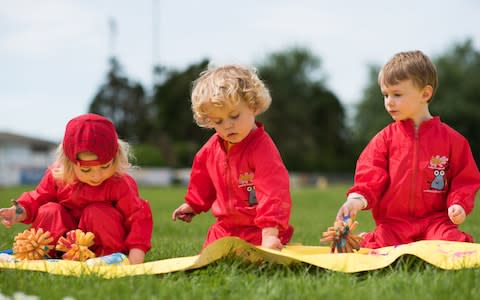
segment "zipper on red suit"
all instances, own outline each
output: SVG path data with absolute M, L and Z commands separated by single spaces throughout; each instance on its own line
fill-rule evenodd
M 415 199 L 416 195 L 417 175 L 418 171 L 417 173 L 419 163 L 418 159 L 419 137 L 418 139 L 419 133 L 419 128 L 414 129 L 414 146 L 413 167 L 413 172 L 411 189 L 410 193 L 410 197 L 408 205 L 409 210 L 409 214 L 411 217 L 415 217 Z
M 230 158 L 230 152 L 227 148 L 226 155 L 224 164 L 225 166 L 225 172 L 226 176 L 225 181 L 226 179 L 227 197 L 227 210 L 229 211 L 233 210 L 234 205 L 231 195 L 232 195 L 231 190 L 231 171 L 229 162 Z

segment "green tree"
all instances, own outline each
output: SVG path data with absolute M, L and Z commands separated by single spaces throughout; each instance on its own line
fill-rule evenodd
M 146 167 L 151 167 L 164 166 L 165 162 L 159 148 L 154 146 L 150 144 L 137 144 L 133 146 L 133 151 L 135 158 L 135 165 L 143 167 L 148 166 Z
M 351 125 L 352 141 L 355 146 L 352 149 L 357 157 L 363 149 L 374 135 L 392 121 L 392 119 L 384 109 L 383 98 L 377 80 L 380 67 L 376 65 L 370 65 L 368 68 L 368 83 L 364 90 L 362 99 L 356 107 L 356 112 Z
M 438 69 L 439 85 L 430 105 L 430 110 L 433 115 L 439 115 L 441 119 L 466 137 L 469 141 L 478 165 L 480 161 L 480 131 L 478 127 L 480 116 L 480 106 L 479 102 L 480 94 L 480 53 L 474 49 L 472 41 L 468 40 L 462 43 L 455 44 L 443 54 L 432 59 Z M 352 128 L 353 135 L 356 146 L 357 156 L 363 148 L 375 134 L 392 121 L 384 109 L 383 100 L 377 81 L 378 72 L 380 68 L 376 66 L 369 66 L 369 82 L 357 107 L 356 114 Z
M 268 131 L 276 143 L 288 168 L 297 171 L 338 171 L 351 166 L 351 157 L 347 151 L 345 117 L 344 109 L 337 97 L 325 86 L 325 76 L 321 69 L 321 60 L 305 49 L 299 48 L 293 48 L 280 52 L 274 53 L 268 56 L 266 60 L 258 65 L 259 74 L 266 83 L 272 95 L 272 107 L 259 119 L 265 122 Z
M 114 57 L 110 61 L 110 70 L 108 71 L 106 83 L 102 84 L 99 90 L 95 96 L 89 108 L 89 112 L 100 114 L 111 119 L 116 126 L 117 132 L 121 138 L 133 143 L 144 142 L 147 138 L 150 130 L 148 100 L 145 91 L 141 84 L 130 81 L 124 74 L 118 61 Z
M 480 52 L 474 49 L 473 41 L 467 39 L 465 42 L 456 44 L 445 54 L 435 60 L 438 72 L 439 82 L 439 87 L 436 94 L 433 99 L 431 106 L 432 113 L 440 116 L 442 120 L 461 133 L 469 140 L 477 165 L 480 165 L 480 130 L 479 130 L 480 118 Z
M 191 65 L 183 71 L 171 70 L 157 68 L 157 77 L 161 78 L 154 88 L 154 95 L 152 105 L 152 109 L 154 116 L 152 121 L 153 129 L 151 133 L 150 140 L 156 145 L 161 148 L 168 165 L 173 167 L 190 166 L 194 155 L 205 141 L 212 134 L 211 130 L 200 128 L 195 124 L 190 105 L 190 96 L 192 83 L 208 65 L 208 60 L 203 60 L 198 63 Z

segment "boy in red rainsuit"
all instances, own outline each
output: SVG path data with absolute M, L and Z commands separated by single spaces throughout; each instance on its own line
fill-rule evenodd
M 270 94 L 254 70 L 237 65 L 228 65 L 218 68 L 208 69 L 195 81 L 192 93 L 192 107 L 194 118 L 199 126 L 213 128 L 216 132 L 197 153 L 194 159 L 189 185 L 184 204 L 180 205 L 172 214 L 172 218 L 190 222 L 194 215 L 211 209 L 217 221 L 209 229 L 204 247 L 216 240 L 226 236 L 235 236 L 253 244 L 279 250 L 289 241 L 293 233 L 293 228 L 289 224 L 291 201 L 289 186 L 289 176 L 276 147 L 261 123 L 255 122 L 255 117 L 266 110 L 271 102 Z
M 58 148 L 58 156 L 56 162 L 49 167 L 41 181 L 34 191 L 24 193 L 17 200 L 18 205 L 8 208 L 0 209 L 3 224 L 8 227 L 19 222 L 30 224 L 36 229 L 40 228 L 51 233 L 55 242 L 66 233 L 75 229 L 94 233 L 95 237 L 92 249 L 98 257 L 117 252 L 127 253 L 130 263 L 143 263 L 146 252 L 150 249 L 153 222 L 149 203 L 140 198 L 136 182 L 125 171 L 130 167 L 128 143 L 118 139 L 113 123 L 109 120 L 97 114 L 84 114 L 70 120 L 67 125 L 63 141 Z
M 462 135 L 441 121 L 438 116 L 433 117 L 429 111 L 429 105 L 437 86 L 437 70 L 428 57 L 418 50 L 398 53 L 384 65 L 379 74 L 378 80 L 384 99 L 385 108 L 395 121 L 377 134 L 368 144 L 358 159 L 353 187 L 348 190 L 347 199 L 338 212 L 336 219 L 340 220 L 345 216 L 355 216 L 360 209 L 371 209 L 376 225 L 375 231 L 364 234 L 361 247 L 376 248 L 425 240 L 444 240 L 466 242 L 473 242 L 472 236 L 459 230 L 458 225 L 463 223 L 466 217 L 473 209 L 475 195 L 480 186 L 480 174 L 467 141 Z

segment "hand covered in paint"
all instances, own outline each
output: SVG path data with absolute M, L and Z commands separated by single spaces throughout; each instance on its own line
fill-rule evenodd
M 18 204 L 17 203 L 9 208 L 1 208 L 0 211 L 0 220 L 3 225 L 8 228 L 9 228 L 13 225 L 26 219 L 26 213 L 23 207 Z
M 131 249 L 130 249 L 128 257 L 130 264 L 139 264 L 144 262 L 145 252 L 142 250 L 137 248 L 133 248 Z
M 195 213 L 193 209 L 189 204 L 185 203 L 181 205 L 172 213 L 172 219 L 174 222 L 177 218 L 185 222 L 190 223 L 195 215 Z
M 341 206 L 337 214 L 336 219 L 338 221 L 343 221 L 344 217 L 349 217 L 352 219 L 356 219 L 357 212 L 360 210 L 364 209 L 367 205 L 367 203 L 365 199 L 362 195 L 354 193 L 348 195 L 346 202 Z
M 463 223 L 466 217 L 466 215 L 465 211 L 463 207 L 457 204 L 454 204 L 448 208 L 448 215 L 450 219 L 452 222 L 453 223 L 458 225 Z
M 262 231 L 262 242 L 261 246 L 264 247 L 275 250 L 279 250 L 280 251 L 283 247 L 282 243 L 278 237 L 278 229 L 273 227 L 269 227 L 267 228 L 263 228 Z

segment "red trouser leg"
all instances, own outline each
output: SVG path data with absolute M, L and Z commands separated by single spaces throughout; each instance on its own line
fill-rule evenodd
M 68 212 L 66 208 L 59 204 L 54 202 L 49 202 L 39 208 L 37 215 L 35 219 L 32 224 L 32 228 L 36 229 L 41 228 L 45 231 L 49 231 L 54 239 L 53 245 L 55 245 L 58 239 L 62 236 L 67 232 L 71 230 L 76 229 L 77 224 L 73 216 Z
M 415 227 L 411 224 L 405 221 L 404 222 L 397 220 L 396 222 L 392 221 L 379 224 L 377 226 L 373 232 L 369 232 L 363 236 L 363 240 L 361 242 L 361 247 L 372 248 L 372 249 L 409 243 L 414 241 L 413 237 L 415 234 Z
M 467 233 L 463 232 L 458 229 L 458 225 L 452 223 L 450 219 L 445 215 L 440 216 L 436 216 L 429 219 L 426 228 L 424 238 L 426 240 L 444 240 L 448 241 L 469 242 L 474 242 L 473 237 Z
M 203 247 L 204 248 L 209 244 L 218 239 L 228 236 L 233 236 L 238 237 L 254 245 L 261 245 L 262 241 L 262 229 L 258 227 L 254 226 L 244 226 L 226 225 L 221 222 L 217 222 L 211 226 L 207 234 L 207 237 Z M 293 227 L 290 226 L 287 230 L 281 231 L 278 236 L 283 245 L 287 244 L 290 240 L 293 234 Z
M 240 227 L 235 233 L 234 235 L 239 237 L 248 242 L 254 245 L 261 245 L 263 237 L 262 236 L 262 228 L 256 227 Z M 280 231 L 279 230 L 278 237 L 283 245 L 286 245 L 290 240 L 293 234 L 293 227 L 289 225 L 289 229 Z M 234 230 L 236 229 L 231 229 Z
M 262 240 L 262 232 L 260 228 L 253 226 L 238 226 L 219 221 L 211 226 L 208 231 L 206 240 L 204 243 L 203 248 L 204 248 L 211 243 L 221 238 L 229 236 L 241 238 L 241 239 L 254 245 L 260 245 Z
M 281 231 L 279 233 L 279 238 L 283 245 L 286 245 L 291 240 L 294 230 L 292 226 L 289 226 L 287 230 Z
M 203 245 L 203 249 L 211 243 L 223 237 L 227 236 L 231 236 L 232 234 L 230 233 L 218 223 L 215 223 L 209 228 L 206 239 Z
M 95 245 L 91 247 L 97 256 L 102 256 L 117 252 L 128 253 L 124 243 L 126 231 L 123 225 L 124 221 L 123 217 L 119 211 L 110 204 L 102 203 L 94 203 L 84 208 L 79 223 L 78 228 L 85 232 L 89 231 L 95 234 Z

